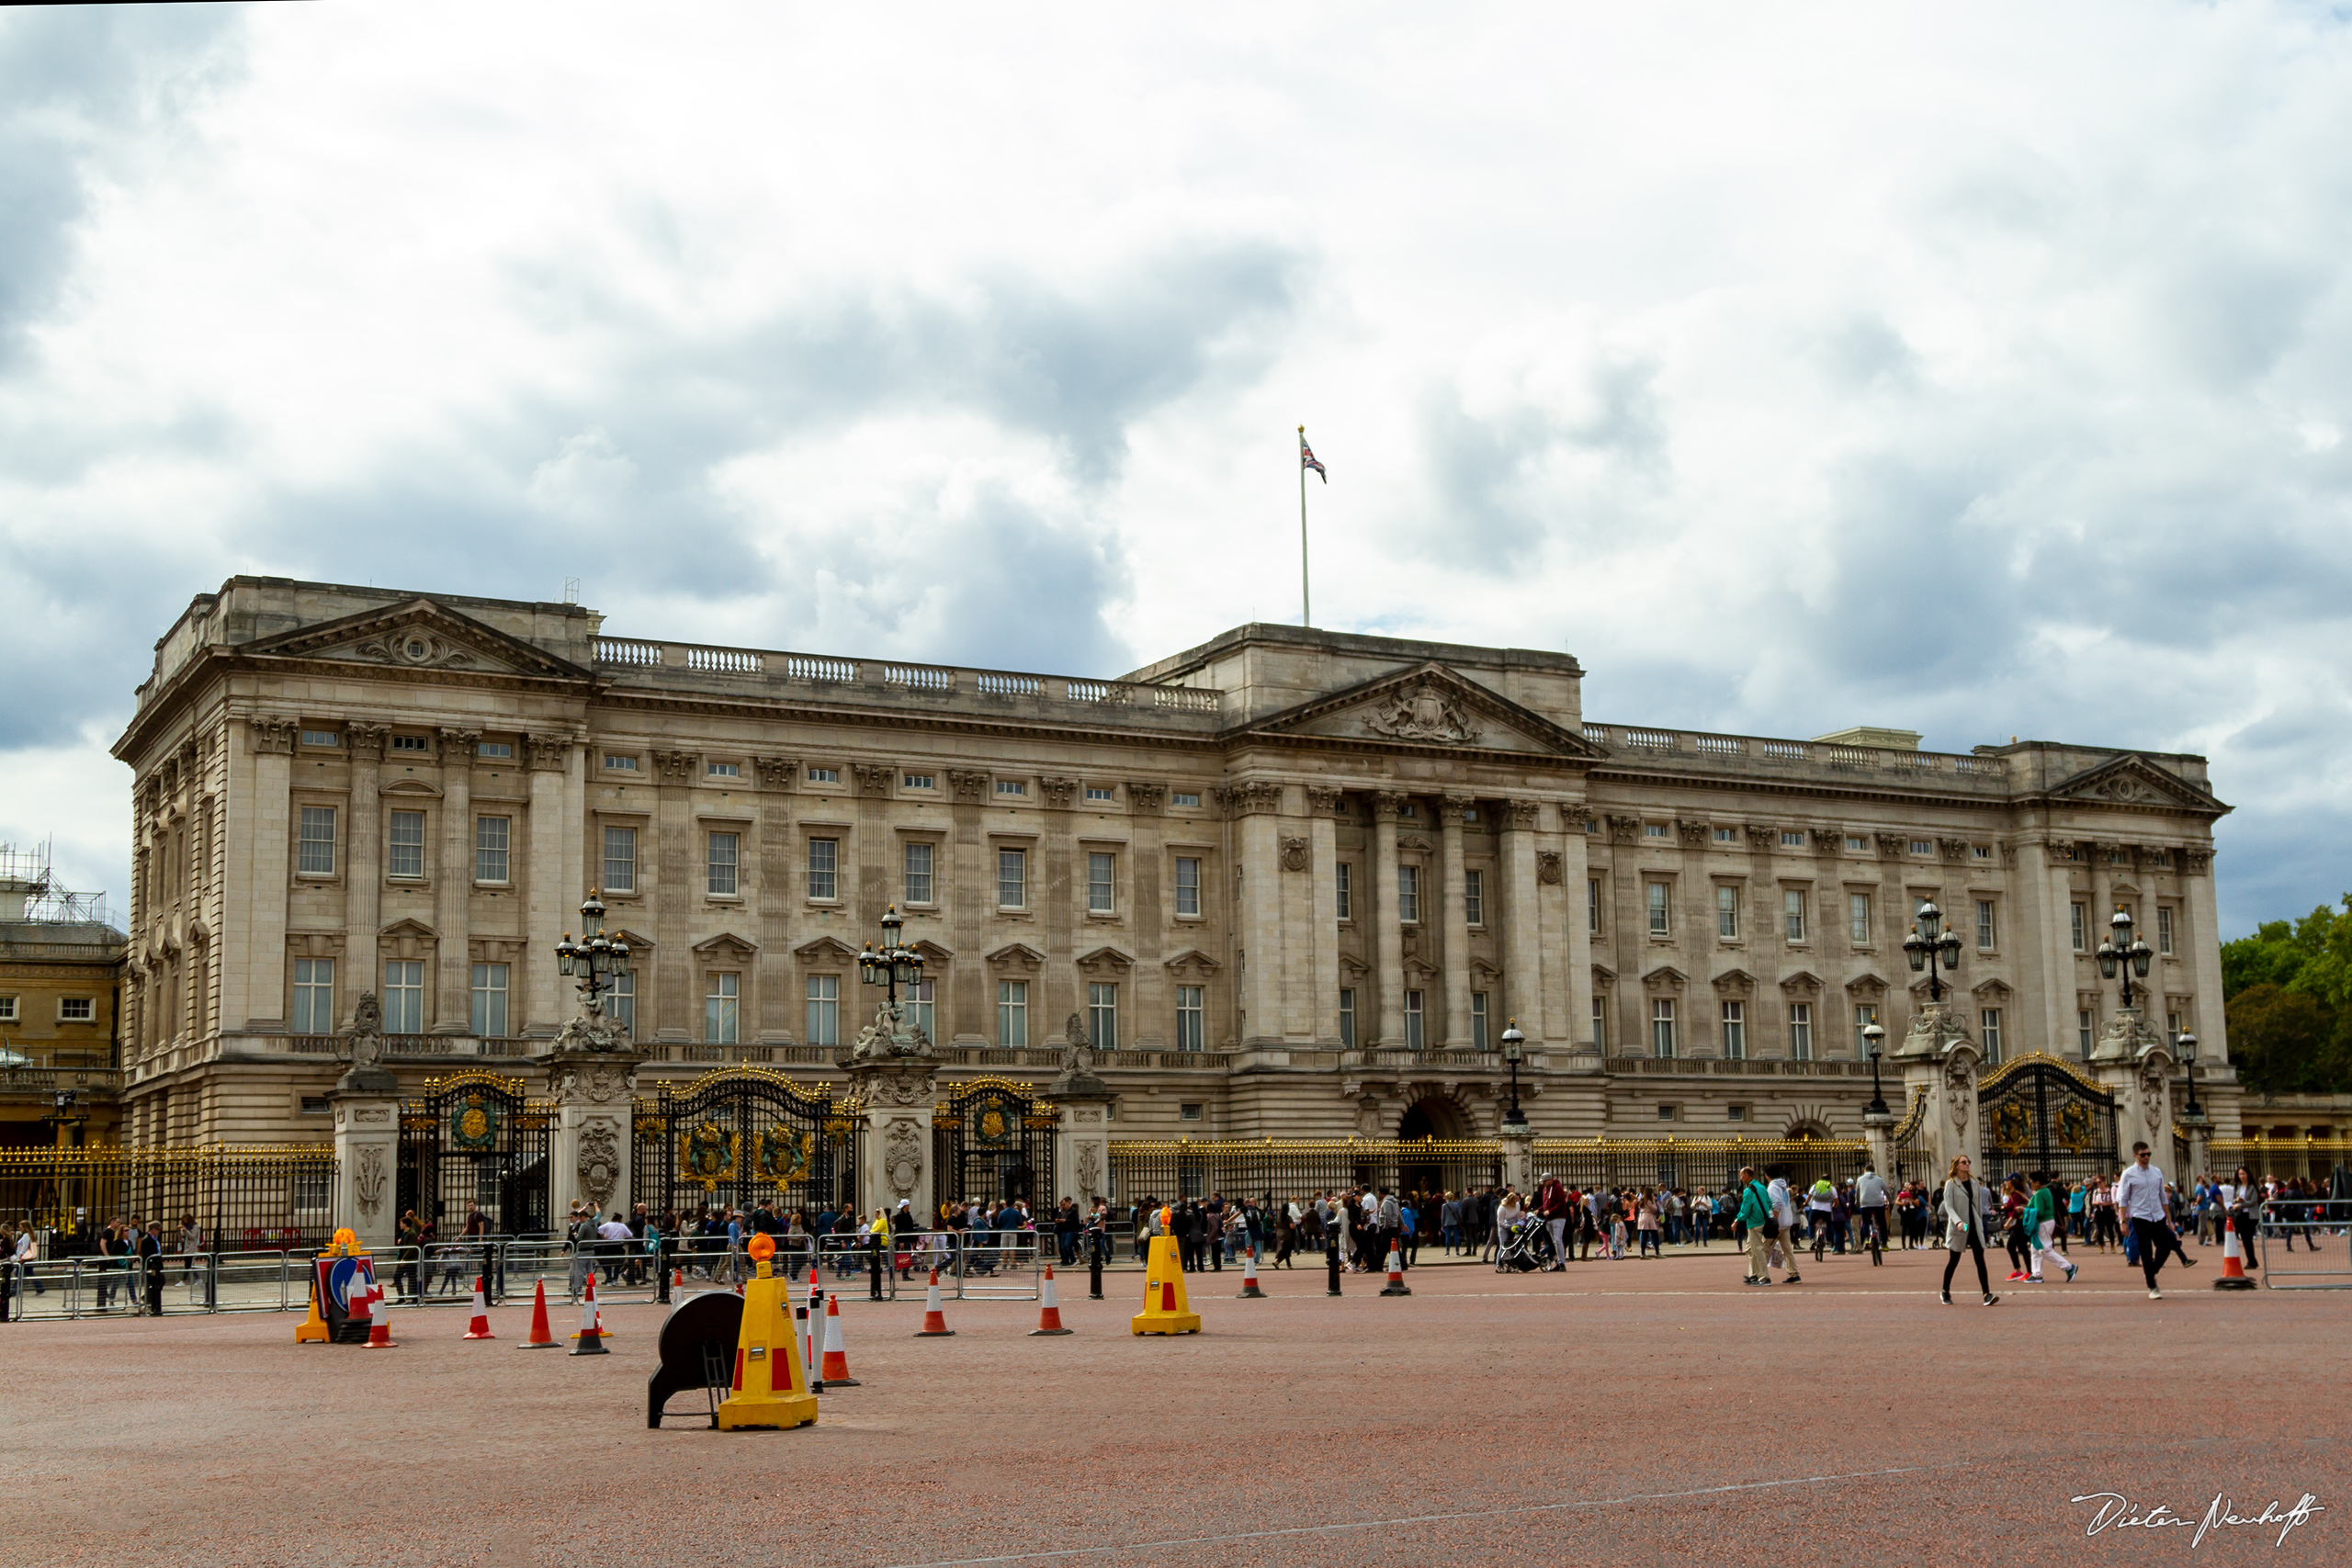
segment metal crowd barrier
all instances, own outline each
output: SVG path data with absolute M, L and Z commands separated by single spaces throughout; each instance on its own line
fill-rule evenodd
M 2261 1278 L 2270 1289 L 2352 1289 L 2352 1200 L 2291 1199 L 2263 1201 L 2258 1209 Z
M 956 1293 L 957 1300 L 1037 1300 L 1041 1265 L 1038 1233 L 1031 1231 L 975 1231 L 964 1233 L 964 1244 L 956 1254 Z

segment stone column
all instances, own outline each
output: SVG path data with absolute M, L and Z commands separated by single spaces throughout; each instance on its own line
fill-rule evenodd
M 797 782 L 799 767 L 797 758 L 756 757 L 752 760 L 762 790 L 758 823 L 757 934 L 762 948 L 756 959 L 758 1015 L 754 1038 L 762 1044 L 789 1043 L 793 1039 L 791 913 L 797 886 L 791 843 L 791 819 L 785 796 Z M 945 883 L 944 866 L 938 868 L 943 886 Z
M 1040 942 L 1047 960 L 1032 1002 L 1043 1002 L 1044 1046 L 1056 1047 L 1068 1043 L 1067 1019 L 1080 1009 L 1082 995 L 1073 960 L 1078 956 L 1074 934 L 1086 897 L 1084 866 L 1075 866 L 1070 809 L 1080 785 L 1076 779 L 1046 777 L 1038 780 L 1042 801 L 1043 832 L 1040 846 L 1042 881 L 1036 898 L 1040 910 Z M 1037 1015 L 1032 1012 L 1032 1038 L 1036 1039 Z
M 1309 1032 L 1317 1044 L 1336 1048 L 1339 1044 L 1340 944 L 1336 910 L 1336 826 L 1334 818 L 1340 796 L 1338 787 L 1310 784 L 1306 791 L 1309 815 L 1310 868 L 1311 992 L 1313 1011 Z
M 625 1208 L 632 1190 L 632 1105 L 636 1071 L 645 1055 L 628 1044 L 606 1050 L 582 1038 L 576 1019 L 546 1054 L 533 1059 L 544 1069 L 556 1116 L 550 1145 L 549 1224 L 560 1231 L 575 1199 L 594 1206 L 602 1217 Z
M 244 891 L 248 911 L 244 1029 L 250 1032 L 282 1033 L 287 1011 L 287 934 L 291 880 L 289 860 L 293 826 L 289 791 L 290 759 L 299 721 L 256 717 L 248 721 L 254 764 L 254 792 L 246 820 L 252 849 L 252 875 Z M 176 1022 L 159 1019 L 158 1037 L 171 1033 Z
M 854 1059 L 845 1064 L 852 1089 L 864 1109 L 864 1128 L 858 1181 L 858 1205 L 862 1217 L 869 1218 L 876 1208 L 895 1210 L 900 1200 L 907 1200 L 926 1230 L 936 1223 L 935 1173 L 932 1169 L 932 1111 L 939 1098 L 935 1062 L 924 1056 Z
M 1589 840 L 1582 829 L 1583 810 L 1563 807 L 1561 850 L 1556 864 L 1547 867 L 1539 854 L 1538 884 L 1558 883 L 1565 914 L 1565 987 L 1567 1015 L 1564 1039 L 1570 1055 L 1593 1055 L 1590 1040 L 1593 991 L 1593 953 L 1588 901 L 1588 880 L 1594 874 L 1588 859 Z
M 552 1038 L 558 1031 L 565 1010 L 552 949 L 566 931 L 578 922 L 574 913 L 586 889 L 569 886 L 564 876 L 565 799 L 570 765 L 579 748 L 563 737 L 527 737 L 530 798 L 527 846 L 526 946 L 522 961 L 525 998 L 522 1028 L 510 1020 L 511 1031 L 534 1038 Z
M 1375 791 L 1371 795 L 1374 819 L 1374 894 L 1373 918 L 1375 922 L 1374 957 L 1378 1030 L 1371 1043 L 1376 1046 L 1397 1046 L 1404 1042 L 1402 931 L 1398 918 L 1397 816 L 1409 798 L 1401 792 Z
M 699 757 L 692 752 L 656 750 L 651 757 L 660 773 L 650 856 L 656 870 L 650 904 L 655 922 L 656 954 L 651 1039 L 665 1044 L 694 1041 L 702 1014 L 694 981 L 694 955 L 687 937 L 692 929 L 692 777 Z M 648 1021 L 644 997 L 639 1000 L 640 1038 Z
M 983 956 L 989 915 L 996 907 L 996 864 L 983 829 L 982 814 L 991 778 L 985 771 L 949 769 L 945 774 L 954 796 L 951 816 L 954 838 L 938 873 L 949 901 L 947 918 L 956 959 L 950 975 L 952 995 L 941 999 L 950 1004 L 952 1022 L 944 1027 L 954 1044 L 983 1045 L 993 1037 L 994 995 Z
M 1541 992 L 1540 932 L 1538 927 L 1536 830 L 1540 811 L 1538 802 L 1516 799 L 1503 802 L 1502 873 L 1504 905 L 1505 981 L 1507 1000 L 1505 1023 L 1515 1017 L 1531 1051 L 1544 1046 L 1544 1010 Z
M 2152 1146 L 2154 1164 L 2165 1167 L 2171 1158 L 2171 1089 L 2176 1060 L 2173 1048 L 2162 1033 L 2149 1026 L 2137 1006 L 2117 1009 L 2097 1041 L 2089 1065 L 2090 1072 L 2116 1097 L 2119 1153 L 2127 1162 L 2132 1142 L 2144 1141 Z M 2181 1174 L 2168 1169 L 2166 1175 L 2177 1180 Z
M 440 851 L 435 874 L 437 939 L 434 1006 L 428 1033 L 462 1036 L 470 1032 L 470 895 L 474 878 L 473 818 L 470 805 L 470 776 L 481 732 L 444 727 L 438 733 L 442 786 Z
M 1442 960 L 1445 992 L 1445 1028 L 1442 1046 L 1451 1049 L 1469 1049 L 1472 1040 L 1470 1000 L 1471 982 L 1463 814 L 1476 803 L 1472 795 L 1448 793 L 1442 797 L 1439 807 L 1443 862 L 1442 908 Z M 1490 1025 L 1498 1037 L 1501 1024 L 1490 1021 Z M 1537 1021 L 1531 1032 L 1540 1032 L 1543 1024 Z M 1526 907 L 1532 917 L 1532 902 Z
M 1265 780 L 1230 785 L 1224 794 L 1230 813 L 1238 819 L 1234 836 L 1241 876 L 1236 924 L 1247 969 L 1241 980 L 1240 1002 L 1246 1016 L 1242 1042 L 1280 1043 L 1284 1036 L 1283 909 L 1279 839 L 1283 786 Z
M 2210 874 L 2211 851 L 2194 850 L 2179 852 L 2183 920 L 2178 941 L 2186 943 L 2192 992 L 2191 1013 L 2185 1024 L 2200 1038 L 2199 1060 L 2211 1064 L 2227 1063 L 2227 1030 L 2220 953 L 2221 931 L 2218 920 L 2214 877 Z
M 1502 1150 L 1503 1178 L 1506 1186 L 1515 1188 L 1523 1194 L 1532 1192 L 1535 1175 L 1532 1148 L 1533 1139 L 1532 1125 L 1514 1131 L 1507 1126 L 1498 1134 Z
M 1125 787 L 1130 819 L 1129 871 L 1136 960 L 1131 982 L 1135 1021 L 1125 1027 L 1125 1034 L 1141 1049 L 1165 1045 L 1173 1015 L 1164 962 L 1172 903 L 1165 890 L 1164 810 L 1166 785 L 1156 782 L 1128 781 Z M 1201 895 L 1205 898 L 1212 890 L 1204 887 Z
M 341 1077 L 328 1096 L 332 1111 L 336 1168 L 334 1212 L 337 1224 L 352 1227 L 362 1245 L 371 1248 L 391 1246 L 397 1230 L 398 1111 L 400 1087 L 394 1074 L 379 1066 L 356 1066 Z
M 351 759 L 350 824 L 346 845 L 344 972 L 337 976 L 339 1021 L 350 1022 L 361 994 L 378 990 L 378 934 L 380 925 L 383 839 L 380 810 L 380 762 L 389 730 L 387 727 L 351 721 L 345 725 L 345 740 Z

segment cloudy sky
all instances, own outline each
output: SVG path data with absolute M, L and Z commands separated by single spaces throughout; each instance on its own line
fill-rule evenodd
M 2342 10 L 2264 5 L 1910 7 L 898 6 L 329 4 L 0 12 L 0 840 L 56 836 L 61 871 L 80 886 L 124 886 L 128 774 L 106 757 L 159 636 L 190 597 L 241 571 L 551 600 L 571 576 L 620 634 L 1112 674 L 1244 621 L 1297 616 L 1295 426 L 1305 422 L 1333 479 L 1312 492 L 1319 625 L 1574 651 L 1593 718 L 1802 737 L 1859 722 L 1915 728 L 1945 750 L 2020 735 L 2205 752 L 2235 814 L 2221 826 L 2223 920 L 2233 932 L 2352 888 L 2352 743 L 2344 648 L 2352 570 L 2352 42 Z

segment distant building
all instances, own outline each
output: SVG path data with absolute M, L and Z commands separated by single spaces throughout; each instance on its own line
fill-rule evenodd
M 128 938 L 109 923 L 100 896 L 66 893 L 54 886 L 47 852 L 0 845 L 0 1148 L 113 1141 L 119 1126 L 120 999 Z

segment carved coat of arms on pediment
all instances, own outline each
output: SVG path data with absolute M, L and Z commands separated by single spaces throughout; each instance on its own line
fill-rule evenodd
M 1364 716 L 1365 728 L 1374 733 L 1396 739 L 1467 742 L 1477 740 L 1480 731 L 1470 723 L 1457 697 L 1446 691 L 1433 679 L 1425 675 L 1410 690 L 1400 690 L 1388 703 Z

